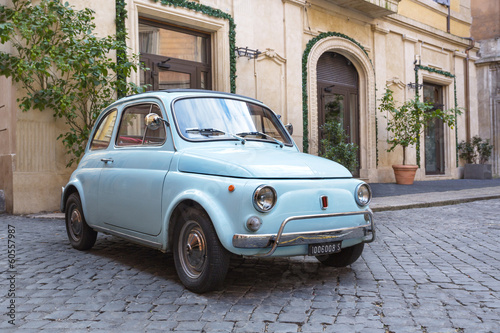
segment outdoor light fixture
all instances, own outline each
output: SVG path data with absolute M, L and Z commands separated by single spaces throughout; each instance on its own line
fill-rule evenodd
M 423 84 L 418 84 L 411 82 L 406 85 L 411 89 L 415 89 L 417 86 L 419 90 L 420 89 L 423 87 Z
M 257 49 L 258 50 L 249 49 L 248 47 L 242 48 L 244 47 L 236 47 L 235 50 L 236 54 L 237 52 L 238 57 L 248 57 L 249 59 L 253 59 L 258 57 L 262 52 L 261 52 Z

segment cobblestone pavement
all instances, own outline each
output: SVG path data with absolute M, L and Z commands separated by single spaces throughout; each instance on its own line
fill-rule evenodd
M 46 220 L 4 215 L 0 216 L 0 301 L 1 313 L 0 330 L 65 332 L 112 331 L 133 332 L 156 331 L 203 332 L 474 332 L 500 332 L 500 200 L 488 200 L 449 206 L 375 213 L 379 240 L 366 246 L 362 258 L 348 268 L 338 269 L 323 267 L 312 257 L 270 259 L 234 258 L 224 290 L 202 295 L 196 295 L 184 289 L 176 275 L 172 257 L 151 249 L 138 246 L 111 236 L 100 235 L 94 250 L 82 252 L 70 248 L 62 220 Z M 15 237 L 15 274 L 8 273 L 8 229 Z M 8 307 L 15 300 L 15 326 L 9 325 Z M 8 295 L 15 287 L 15 298 Z

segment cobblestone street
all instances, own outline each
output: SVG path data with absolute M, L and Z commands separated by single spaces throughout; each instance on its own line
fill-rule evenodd
M 366 245 L 361 259 L 346 269 L 322 267 L 314 257 L 268 259 L 234 258 L 223 291 L 200 295 L 186 291 L 176 276 L 172 256 L 109 236 L 100 234 L 95 247 L 90 252 L 79 252 L 69 246 L 63 220 L 46 220 L 0 214 L 0 268 L 3 276 L 0 282 L 1 330 L 64 332 L 112 331 L 131 332 L 155 331 L 202 332 L 431 332 L 500 332 L 500 199 L 440 207 L 381 212 L 375 214 L 378 235 L 376 242 Z M 8 230 L 15 236 L 15 278 L 8 271 Z M 15 316 L 8 316 L 10 304 L 15 304 Z M 15 289 L 15 297 L 8 297 L 11 288 Z M 15 317 L 15 326 L 9 323 Z

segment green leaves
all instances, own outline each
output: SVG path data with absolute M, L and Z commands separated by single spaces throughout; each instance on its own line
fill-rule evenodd
M 138 71 L 138 56 L 132 56 L 132 61 L 115 61 L 110 54 L 126 55 L 127 51 L 125 30 L 120 31 L 120 38 L 113 36 L 99 38 L 94 35 L 94 13 L 91 9 L 76 10 L 67 3 L 62 4 L 60 0 L 41 0 L 34 3 L 30 0 L 12 0 L 12 6 L 0 6 L 0 39 L 2 43 L 10 42 L 14 50 L 13 54 L 0 52 L 0 75 L 11 77 L 25 90 L 26 96 L 18 100 L 21 110 L 26 111 L 37 109 L 41 111 L 51 109 L 55 118 L 62 118 L 69 126 L 69 131 L 60 136 L 68 153 L 72 155 L 68 166 L 79 160 L 83 153 L 91 129 L 100 111 L 116 99 L 118 89 L 124 94 L 139 92 L 140 88 L 133 84 L 126 83 L 126 77 L 133 71 Z M 116 74 L 122 74 L 118 79 Z
M 471 164 L 475 163 L 484 164 L 488 161 L 492 153 L 493 147 L 490 143 L 488 139 L 484 140 L 480 137 L 476 135 L 472 139 L 471 141 L 463 141 L 458 144 L 459 155 L 461 159 L 465 160 L 466 164 Z
M 423 133 L 426 124 L 435 119 L 441 119 L 443 123 L 452 128 L 455 123 L 456 115 L 462 112 L 456 109 L 444 110 L 436 109 L 430 104 L 422 102 L 417 99 L 405 101 L 398 109 L 393 96 L 393 91 L 386 87 L 385 93 L 380 100 L 379 111 L 388 113 L 384 116 L 387 120 L 387 130 L 389 134 L 387 141 L 391 146 L 386 150 L 389 152 L 393 151 L 397 146 L 403 147 L 403 164 L 406 164 L 406 148 L 417 143 L 421 134 Z
M 321 149 L 320 156 L 332 160 L 341 164 L 354 173 L 358 165 L 357 156 L 357 152 L 359 148 L 356 144 L 348 142 L 349 137 L 345 132 L 342 123 L 337 120 L 326 122 L 321 128 L 323 132 L 324 139 L 321 140 Z

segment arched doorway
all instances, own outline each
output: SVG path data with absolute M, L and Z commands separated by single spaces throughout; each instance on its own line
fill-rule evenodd
M 306 92 L 303 97 L 308 107 L 304 110 L 306 120 L 304 124 L 305 132 L 304 142 L 307 153 L 318 154 L 319 125 L 318 98 L 317 64 L 321 56 L 328 52 L 338 53 L 351 61 L 358 75 L 358 100 L 359 128 L 358 132 L 359 142 L 360 163 L 359 177 L 366 180 L 377 179 L 377 150 L 376 117 L 375 72 L 367 52 L 360 44 L 343 36 L 339 36 L 334 32 L 330 32 L 315 40 L 311 40 L 310 47 L 307 58 Z
M 349 142 L 360 146 L 359 131 L 359 76 L 357 71 L 349 59 L 339 53 L 333 52 L 326 52 L 318 58 L 317 67 L 318 117 L 318 143 L 323 139 L 323 132 L 320 128 L 326 123 L 332 121 L 338 121 L 342 124 L 345 131 L 349 138 Z M 358 149 L 357 159 L 358 161 L 358 167 L 353 176 L 359 177 L 359 169 L 360 153 Z M 321 144 L 319 148 L 321 152 Z

